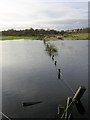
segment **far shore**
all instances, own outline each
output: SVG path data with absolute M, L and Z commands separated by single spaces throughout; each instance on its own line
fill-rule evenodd
M 46 36 L 41 36 L 43 37 L 39 36 L 0 36 L 0 40 L 12 40 L 19 39 L 23 39 L 28 40 L 26 39 L 37 40 L 48 40 L 46 41 L 55 40 L 65 40 L 63 39 L 67 40 L 71 39 L 69 40 L 88 40 L 89 38 L 88 37 L 88 33 L 77 33 L 75 34 L 69 34 L 61 36 L 62 35 L 56 35 L 48 36 L 50 35 Z

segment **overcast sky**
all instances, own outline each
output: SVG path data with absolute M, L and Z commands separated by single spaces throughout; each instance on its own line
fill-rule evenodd
M 26 29 L 33 27 L 31 28 L 36 28 L 53 29 L 60 30 L 65 29 L 63 30 L 68 29 L 80 28 L 87 27 L 88 25 L 88 0 L 0 0 L 0 30 L 5 30 L 13 28 L 14 29 Z

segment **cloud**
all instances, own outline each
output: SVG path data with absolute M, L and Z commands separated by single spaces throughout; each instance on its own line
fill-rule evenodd
M 81 28 L 88 27 L 88 20 L 86 19 L 68 19 L 64 20 L 66 19 L 62 20 L 61 19 L 59 20 L 45 21 L 41 21 L 37 23 L 39 27 L 39 25 L 43 26 L 43 28 L 49 28 L 50 26 L 51 29 L 62 30 L 72 29 Z
M 2 0 L 0 6 L 0 29 L 6 29 L 11 28 L 22 29 L 32 26 L 30 27 L 43 28 L 50 27 L 50 28 L 54 26 L 54 28 L 59 28 L 57 29 L 61 28 L 57 26 L 62 26 L 62 28 L 64 28 L 63 26 L 68 29 L 69 25 L 71 28 L 72 24 L 71 26 L 69 22 L 69 19 L 73 19 L 71 21 L 78 19 L 79 22 L 83 24 L 77 24 L 76 26 L 78 27 L 82 26 L 81 27 L 86 25 L 83 19 L 88 19 L 88 3 L 79 3 L 77 2 L 73 3 L 69 2 L 64 3 L 60 2 L 60 0 L 52 0 L 48 1 L 48 0 L 15 0 Z M 68 0 L 64 0 L 66 1 Z M 65 22 L 62 22 L 63 21 Z

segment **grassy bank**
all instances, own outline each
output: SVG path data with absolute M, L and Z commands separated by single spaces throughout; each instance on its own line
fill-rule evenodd
M 25 39 L 38 40 L 55 40 L 60 39 L 60 35 L 51 35 L 53 36 L 47 35 L 49 36 L 0 36 L 0 40 L 8 40 L 21 39 Z M 88 39 L 88 33 L 79 33 L 77 34 L 70 34 L 64 35 L 62 39 L 71 39 L 74 40 L 72 39 L 79 40 L 83 40 Z
M 75 34 L 69 34 L 66 36 L 64 37 L 67 39 L 72 39 L 79 40 L 83 40 L 88 39 L 88 33 L 79 33 Z
M 0 36 L 0 40 L 10 40 L 21 39 L 25 39 L 38 40 L 48 40 L 46 41 L 53 40 L 57 40 L 57 37 L 52 35 L 53 36 L 47 35 L 49 36 Z
M 37 36 L 29 36 L 31 37 L 27 36 L 0 36 L 0 40 L 8 40 L 21 39 L 28 39 L 37 40 L 41 38 Z

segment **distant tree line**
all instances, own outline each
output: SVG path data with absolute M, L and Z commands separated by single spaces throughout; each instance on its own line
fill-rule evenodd
M 53 30 L 46 29 L 48 30 L 42 29 L 35 29 L 32 28 L 23 30 L 19 30 L 9 29 L 11 30 L 2 31 L 2 35 L 5 36 L 38 36 L 51 35 L 55 35 L 53 34 L 57 35 L 55 34 L 59 35 L 57 34 L 62 35 L 70 33 L 88 33 L 90 30 L 90 28 L 78 29 L 69 30 L 65 31 L 63 30 L 59 31 Z
M 2 35 L 9 36 L 39 36 L 51 34 L 60 34 L 61 33 L 62 35 L 62 31 L 60 32 L 61 31 L 51 30 L 37 29 L 33 30 L 35 29 L 31 28 L 29 29 L 21 30 L 17 30 L 11 29 L 6 31 L 2 31 Z

